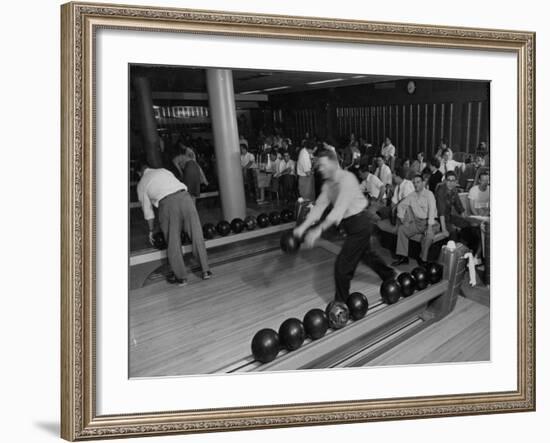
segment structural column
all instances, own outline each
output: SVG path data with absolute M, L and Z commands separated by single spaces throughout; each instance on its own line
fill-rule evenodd
M 234 218 L 244 218 L 246 213 L 246 205 L 243 179 L 240 160 L 240 150 L 233 82 L 232 71 L 227 69 L 206 69 L 206 76 L 209 101 L 209 107 L 212 125 L 220 196 L 224 220 L 230 221 Z
M 153 104 L 150 83 L 148 77 L 136 77 L 134 82 L 139 110 L 141 131 L 148 165 L 153 168 L 162 168 L 162 157 L 160 149 L 160 142 L 157 130 L 157 126 L 153 110 Z

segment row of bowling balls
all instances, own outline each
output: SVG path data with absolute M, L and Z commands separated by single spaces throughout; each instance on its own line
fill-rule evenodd
M 203 226 L 203 235 L 205 239 L 211 239 L 215 237 L 216 233 L 221 236 L 228 236 L 231 232 L 235 233 L 239 233 L 246 229 L 247 230 L 253 230 L 257 227 L 264 228 L 270 225 L 277 225 L 290 222 L 294 220 L 294 211 L 289 209 L 285 209 L 280 212 L 274 211 L 268 214 L 264 213 L 259 214 L 258 217 L 248 216 L 243 220 L 239 218 L 235 218 L 230 222 L 223 220 L 216 225 L 209 223 L 205 223 Z
M 380 294 L 384 303 L 391 304 L 395 303 L 402 297 L 409 297 L 417 290 L 423 290 L 430 284 L 438 283 L 443 278 L 443 267 L 440 263 L 430 262 L 424 267 L 416 267 L 410 273 L 406 272 L 401 273 L 396 279 L 388 279 L 383 282 L 380 287 Z
M 312 309 L 306 313 L 302 321 L 296 318 L 289 318 L 280 325 L 278 332 L 268 328 L 262 329 L 255 334 L 252 340 L 251 347 L 254 358 L 261 363 L 267 363 L 273 361 L 277 356 L 281 349 L 292 351 L 298 349 L 308 337 L 312 340 L 316 340 L 324 336 L 329 328 L 339 329 L 345 326 L 350 319 L 359 320 L 365 316 L 369 307 L 368 301 L 365 295 L 359 292 L 351 293 L 345 303 L 334 301 L 330 302 L 324 311 L 318 308 Z
M 202 228 L 203 230 L 203 235 L 205 239 L 213 239 L 217 234 L 221 236 L 228 236 L 231 232 L 239 233 L 245 230 L 253 230 L 257 227 L 264 228 L 270 225 L 278 225 L 282 223 L 287 223 L 293 221 L 295 217 L 294 212 L 290 209 L 285 209 L 280 212 L 274 211 L 268 214 L 264 213 L 260 214 L 256 217 L 248 216 L 243 220 L 239 218 L 235 218 L 230 222 L 223 220 L 216 225 L 209 223 L 205 223 Z M 167 245 L 164 236 L 162 232 L 156 232 L 153 237 L 153 246 L 157 249 L 166 249 Z M 191 242 L 189 236 L 182 230 L 181 237 L 182 244 L 186 244 Z

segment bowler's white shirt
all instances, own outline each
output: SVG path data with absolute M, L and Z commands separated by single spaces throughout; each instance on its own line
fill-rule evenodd
M 302 148 L 300 151 L 297 162 L 297 176 L 303 176 L 310 175 L 312 168 L 311 156 L 306 148 Z
M 174 176 L 172 172 L 162 168 L 156 169 L 146 168 L 137 186 L 137 194 L 142 207 L 145 219 L 150 220 L 155 218 L 153 206 L 158 208 L 159 201 L 169 195 L 181 190 L 187 190 L 186 185 L 181 182 Z

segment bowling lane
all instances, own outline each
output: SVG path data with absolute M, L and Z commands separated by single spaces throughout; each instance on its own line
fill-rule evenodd
M 264 327 L 276 329 L 286 318 L 293 317 L 301 318 L 311 308 L 324 308 L 333 297 L 333 268 L 335 253 L 321 247 L 310 250 L 303 250 L 295 256 L 285 255 L 278 250 L 223 263 L 213 267 L 214 278 L 205 282 L 193 277 L 187 286 L 182 288 L 166 287 L 153 292 L 151 287 L 130 291 L 130 377 L 166 376 L 214 373 L 250 355 L 250 341 L 257 330 Z M 352 289 L 365 293 L 371 304 L 379 300 L 379 278 L 369 269 L 361 264 L 352 283 Z

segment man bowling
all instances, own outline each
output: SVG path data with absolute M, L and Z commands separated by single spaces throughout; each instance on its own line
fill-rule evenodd
M 349 294 L 350 284 L 358 265 L 361 260 L 370 267 L 384 280 L 395 276 L 395 271 L 385 263 L 383 259 L 370 248 L 370 239 L 373 229 L 373 224 L 365 210 L 368 203 L 360 188 L 358 181 L 354 174 L 340 168 L 336 154 L 332 151 L 324 150 L 318 154 L 318 169 L 325 180 L 318 198 L 303 223 L 295 228 L 293 232 L 297 238 L 301 238 L 305 235 L 304 242 L 305 246 L 311 248 L 324 231 L 334 225 L 340 225 L 345 231 L 347 235 L 341 250 L 336 259 L 334 269 L 335 288 L 336 292 L 335 297 L 337 301 L 345 302 Z M 311 229 L 308 229 L 319 221 L 329 205 L 333 208 L 322 221 Z

